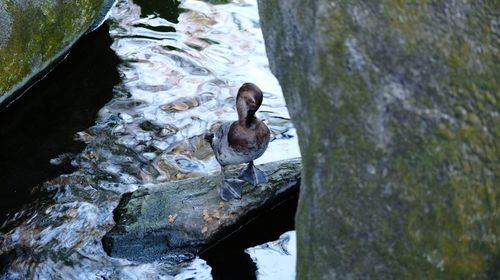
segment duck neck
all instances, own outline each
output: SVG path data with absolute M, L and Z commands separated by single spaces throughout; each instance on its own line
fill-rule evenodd
M 249 127 L 256 121 L 255 112 L 251 111 L 243 111 L 243 110 L 238 112 L 238 116 L 239 122 L 247 127 Z

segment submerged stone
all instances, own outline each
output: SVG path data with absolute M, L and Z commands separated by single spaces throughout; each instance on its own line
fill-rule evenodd
M 4 0 L 0 4 L 0 103 L 4 102 L 10 96 L 25 85 L 38 74 L 46 69 L 68 51 L 71 46 L 89 29 L 95 29 L 103 20 L 107 11 L 113 2 L 109 0 L 88 0 L 66 1 L 47 0 L 41 1 L 11 0 Z
M 104 247 L 111 256 L 141 261 L 161 260 L 179 260 L 192 258 L 210 245 L 230 234 L 241 226 L 260 210 L 276 204 L 298 190 L 301 171 L 301 164 L 299 159 L 293 159 L 265 164 L 258 166 L 268 175 L 269 182 L 255 188 L 248 185 L 244 188 L 241 200 L 222 201 L 218 195 L 217 186 L 220 180 L 220 176 L 209 176 L 176 181 L 148 186 L 124 195 L 114 213 L 116 225 L 103 239 Z M 232 176 L 238 176 L 234 171 Z
M 299 138 L 304 170 L 297 220 L 298 263 L 297 279 L 389 278 L 430 279 L 441 278 L 459 279 L 463 278 L 498 279 L 500 272 L 500 148 L 498 139 L 500 134 L 500 84 L 499 37 L 498 1 L 447 1 L 260 0 L 259 5 L 261 22 L 271 67 L 281 84 Z

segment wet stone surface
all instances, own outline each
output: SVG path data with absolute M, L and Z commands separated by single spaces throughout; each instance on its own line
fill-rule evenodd
M 124 195 L 114 214 L 116 225 L 103 239 L 106 250 L 111 256 L 143 261 L 152 259 L 177 260 L 190 259 L 197 255 L 205 248 L 230 234 L 253 216 L 255 211 L 265 207 L 270 207 L 298 193 L 301 169 L 300 158 L 270 163 L 258 166 L 268 177 L 268 183 L 255 187 L 248 185 L 243 189 L 241 200 L 221 201 L 217 189 L 221 178 L 217 175 L 183 180 L 143 187 L 131 193 Z M 238 172 L 233 172 L 233 176 L 237 176 Z

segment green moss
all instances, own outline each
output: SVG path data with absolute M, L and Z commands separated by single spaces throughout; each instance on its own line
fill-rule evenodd
M 4 5 L 11 18 L 12 31 L 6 44 L 0 48 L 0 85 L 0 99 L 19 87 L 27 79 L 40 71 L 57 56 L 64 51 L 90 26 L 101 6 L 103 0 L 83 0 L 70 2 L 66 1 L 45 1 L 24 5 L 12 0 L 7 0 Z
M 477 1 L 473 3 L 452 5 L 447 1 L 317 1 L 309 0 L 291 4 L 285 1 L 261 1 L 260 5 L 262 24 L 272 68 L 281 83 L 294 122 L 298 131 L 304 166 L 304 174 L 297 217 L 298 247 L 297 279 L 361 278 L 446 279 L 485 279 L 498 274 L 500 226 L 500 125 L 498 109 L 500 90 L 498 75 L 500 64 L 496 38 L 500 33 L 497 26 L 491 24 L 496 1 Z

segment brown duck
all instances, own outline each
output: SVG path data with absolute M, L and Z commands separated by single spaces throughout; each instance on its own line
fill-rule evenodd
M 238 120 L 233 122 L 227 122 L 222 124 L 215 133 L 206 135 L 206 138 L 210 143 L 216 158 L 221 166 L 222 176 L 222 181 L 219 189 L 219 193 L 222 199 L 226 201 L 233 198 L 237 199 L 241 199 L 241 192 L 245 182 L 248 182 L 254 186 L 267 182 L 267 178 L 263 172 L 254 166 L 253 160 L 259 158 L 266 150 L 270 140 L 270 132 L 267 126 L 261 121 L 255 117 L 255 113 L 259 108 L 263 100 L 263 96 L 262 92 L 255 84 L 249 83 L 245 83 L 239 88 L 236 100 L 236 106 L 238 114 Z M 237 179 L 230 179 L 226 178 L 225 167 L 228 165 L 248 163 L 247 167 L 243 170 Z

